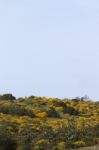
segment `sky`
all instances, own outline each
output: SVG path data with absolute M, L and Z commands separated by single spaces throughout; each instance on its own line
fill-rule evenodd
M 87 94 L 91 99 L 99 100 L 99 0 L 49 0 L 51 1 L 43 0 L 5 0 L 0 0 L 0 94 L 7 93 L 13 93 L 16 97 L 33 95 L 38 96 L 54 97 L 63 98 L 73 98 L 77 96 L 83 96 Z

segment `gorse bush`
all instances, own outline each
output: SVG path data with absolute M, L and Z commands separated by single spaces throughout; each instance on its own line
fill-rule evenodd
M 8 114 L 21 116 L 25 116 L 34 117 L 34 114 L 32 110 L 25 108 L 24 107 L 17 104 L 16 104 L 9 102 L 10 103 L 5 103 L 0 105 L 0 112 L 5 113 L 3 114 Z

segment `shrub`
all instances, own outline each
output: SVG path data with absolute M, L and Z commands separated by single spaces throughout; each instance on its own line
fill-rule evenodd
M 28 109 L 16 104 L 16 105 L 12 103 L 8 103 L 6 104 L 0 105 L 0 112 L 5 113 L 3 114 L 8 114 L 22 116 L 27 116 L 34 117 L 34 114 L 32 110 Z
M 38 150 L 49 150 L 50 149 L 50 145 L 48 140 L 46 139 L 42 139 L 38 141 L 37 142 L 35 147 L 38 147 Z
M 66 143 L 63 141 L 62 141 L 58 143 L 58 150 L 65 150 L 66 148 Z
M 45 112 L 40 112 L 34 115 L 40 118 L 44 118 L 48 117 L 48 114 Z
M 48 117 L 52 117 L 55 118 L 56 116 L 56 118 L 60 117 L 59 113 L 52 107 L 49 107 L 51 108 L 47 110 L 48 116 Z
M 10 134 L 11 133 L 7 133 L 5 129 L 6 128 L 4 128 L 0 126 L 0 150 L 16 150 L 16 143 L 14 139 Z
M 5 94 L 0 96 L 0 100 L 15 100 L 16 98 L 11 94 Z
M 86 145 L 87 144 L 83 141 L 82 140 L 78 141 L 75 141 L 73 144 L 75 148 L 82 147 Z

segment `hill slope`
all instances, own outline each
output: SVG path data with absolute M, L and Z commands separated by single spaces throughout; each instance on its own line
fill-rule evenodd
M 76 149 L 82 147 L 91 146 L 97 144 L 99 139 L 99 102 L 87 101 L 75 99 L 71 100 L 67 99 L 47 98 L 43 97 L 37 97 L 33 96 L 29 97 L 16 99 L 14 96 L 7 94 L 0 96 L 0 150 L 55 150 Z

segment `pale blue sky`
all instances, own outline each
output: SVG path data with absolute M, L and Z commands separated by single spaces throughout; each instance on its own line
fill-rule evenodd
M 90 98 L 99 99 L 99 0 L 38 0 L 1 0 L 0 3 L 0 93 L 7 93 L 11 92 L 16 96 L 25 96 L 32 95 L 63 98 L 66 97 L 70 98 L 78 96 L 84 96 L 86 93 Z

